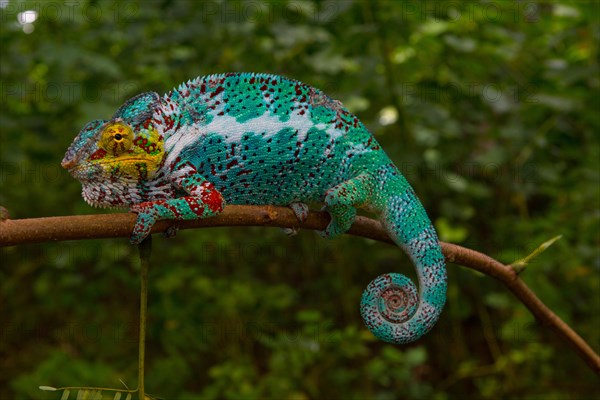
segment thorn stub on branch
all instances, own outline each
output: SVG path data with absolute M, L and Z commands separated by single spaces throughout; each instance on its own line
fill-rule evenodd
M 529 263 L 543 252 L 550 247 L 553 243 L 562 238 L 561 234 L 550 239 L 543 243 L 531 253 L 525 257 L 521 259 L 517 260 L 508 266 L 513 269 L 517 275 L 524 271 Z

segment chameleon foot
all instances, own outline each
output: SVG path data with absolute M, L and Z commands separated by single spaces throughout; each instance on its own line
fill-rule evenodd
M 163 232 L 163 236 L 166 238 L 172 238 L 176 236 L 179 229 L 179 227 L 177 223 L 174 223 L 174 224 L 170 226 Z
M 353 206 L 337 205 L 332 207 L 328 206 L 323 207 L 322 211 L 326 211 L 331 215 L 331 220 L 325 230 L 317 232 L 320 236 L 329 239 L 334 238 L 347 232 L 350 228 L 356 215 L 356 210 Z
M 340 235 L 348 231 L 354 221 L 356 214 L 356 206 L 360 206 L 366 203 L 369 197 L 373 184 L 373 179 L 371 175 L 364 173 L 353 178 L 343 182 L 333 187 L 327 191 L 324 201 L 325 205 L 324 210 L 328 212 L 331 217 L 331 221 L 324 231 L 318 231 L 319 235 L 326 238 L 332 238 Z
M 299 202 L 295 202 L 288 205 L 288 206 L 294 213 L 296 217 L 299 222 L 305 222 L 308 217 L 309 207 L 304 203 Z M 282 228 L 283 232 L 288 236 L 295 236 L 298 232 L 298 228 L 292 227 L 287 228 Z
M 133 205 L 130 209 L 131 212 L 137 213 L 137 217 L 133 231 L 130 237 L 130 243 L 136 245 L 141 243 L 150 233 L 153 226 L 157 220 L 156 213 L 152 211 L 151 204 L 150 202 Z

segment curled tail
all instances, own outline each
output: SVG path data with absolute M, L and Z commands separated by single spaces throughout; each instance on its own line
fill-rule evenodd
M 399 344 L 415 341 L 429 331 L 437 322 L 446 300 L 446 272 L 444 259 L 435 230 L 419 200 L 404 178 L 397 175 L 387 178 L 382 187 L 385 192 L 381 199 L 385 199 L 380 206 L 381 220 L 392 240 L 408 254 L 416 268 L 420 289 L 418 293 L 414 284 L 404 275 L 393 273 L 381 275 L 371 282 L 363 294 L 361 302 L 361 314 L 367 327 L 375 336 L 387 342 Z

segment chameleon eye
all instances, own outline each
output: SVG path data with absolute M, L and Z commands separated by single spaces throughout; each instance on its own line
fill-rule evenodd
M 99 145 L 103 149 L 108 153 L 114 156 L 117 156 L 129 150 L 133 145 L 133 131 L 129 126 L 121 122 L 116 122 L 111 124 L 110 124 L 103 130 Z

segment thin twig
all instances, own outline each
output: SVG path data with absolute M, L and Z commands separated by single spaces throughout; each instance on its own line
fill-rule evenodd
M 148 275 L 152 245 L 152 236 L 147 236 L 138 247 L 141 267 L 140 280 L 140 305 L 139 328 L 139 341 L 138 364 L 138 394 L 140 400 L 145 400 L 145 344 L 146 334 L 147 312 L 148 286 Z
M 70 216 L 0 221 L 0 247 L 29 243 L 115 237 L 128 237 L 132 231 L 135 220 L 135 214 L 124 213 L 80 216 Z M 600 357 L 579 335 L 544 304 L 540 300 L 519 277 L 513 269 L 482 253 L 453 244 L 441 242 L 442 249 L 447 261 L 473 269 L 495 278 L 503 283 L 532 313 L 542 324 L 551 328 L 573 348 L 596 374 L 600 375 Z M 329 215 L 324 212 L 311 212 L 304 223 L 299 223 L 291 209 L 285 207 L 265 206 L 240 206 L 232 205 L 226 207 L 223 213 L 215 217 L 199 220 L 178 222 L 179 229 L 187 229 L 203 227 L 238 226 L 263 226 L 300 228 L 318 230 L 324 229 L 329 221 Z M 388 243 L 392 243 L 378 221 L 363 217 L 358 217 L 348 233 Z M 152 233 L 162 232 L 169 228 L 173 222 L 160 221 L 153 228 Z

